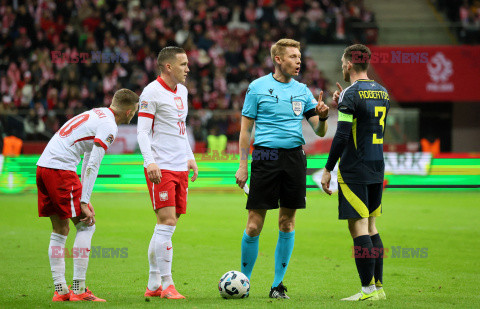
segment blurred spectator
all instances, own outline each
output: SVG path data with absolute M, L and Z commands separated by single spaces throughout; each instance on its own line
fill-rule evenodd
M 38 140 L 46 139 L 45 132 L 45 125 L 43 121 L 37 114 L 34 109 L 30 109 L 28 115 L 24 120 L 24 126 L 27 139 Z

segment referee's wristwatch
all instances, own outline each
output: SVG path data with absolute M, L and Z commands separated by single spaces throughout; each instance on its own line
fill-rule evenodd
M 320 118 L 319 116 L 319 120 L 323 122 L 325 121 L 329 118 L 328 114 L 325 118 Z

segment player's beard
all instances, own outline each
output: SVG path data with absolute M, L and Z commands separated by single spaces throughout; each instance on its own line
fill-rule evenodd
M 346 82 L 350 82 L 350 73 L 349 75 L 348 71 L 343 71 L 343 75 L 345 83 Z

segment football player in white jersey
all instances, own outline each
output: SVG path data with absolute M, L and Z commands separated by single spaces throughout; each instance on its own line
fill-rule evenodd
M 166 47 L 160 51 L 157 61 L 160 72 L 158 78 L 145 87 L 140 97 L 140 105 L 137 132 L 138 141 L 144 160 L 144 169 L 146 180 L 157 221 L 148 251 L 149 267 L 149 277 L 145 297 L 158 297 L 170 299 L 178 299 L 185 298 L 175 288 L 171 272 L 173 248 L 171 239 L 180 215 L 186 213 L 189 169 L 193 170 L 192 183 L 197 178 L 198 170 L 187 136 L 185 121 L 188 113 L 188 91 L 183 84 L 189 71 L 187 55 L 183 49 L 178 47 Z
M 50 217 L 53 229 L 50 240 L 48 254 L 55 287 L 53 301 L 106 301 L 93 295 L 91 291 L 86 288 L 85 283 L 92 237 L 95 230 L 95 212 L 90 203 L 90 198 L 102 159 L 106 151 L 116 138 L 118 124 L 129 124 L 138 109 L 138 95 L 127 89 L 120 89 L 114 95 L 111 106 L 107 108 L 95 108 L 73 118 L 63 125 L 59 131 L 52 137 L 37 163 L 38 212 L 40 217 Z M 74 266 L 72 292 L 67 286 L 65 278 L 65 263 L 64 256 L 73 254 L 73 262 Z M 72 252 L 65 248 L 66 239 L 69 232 L 69 218 L 74 224 L 77 231 Z M 81 183 L 76 172 L 83 153 L 84 157 L 81 173 Z

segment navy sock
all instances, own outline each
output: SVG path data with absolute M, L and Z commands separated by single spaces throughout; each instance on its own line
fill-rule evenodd
M 383 277 L 383 262 L 384 250 L 383 243 L 381 239 L 379 234 L 378 233 L 369 237 L 372 239 L 373 248 L 375 248 L 378 253 L 378 257 L 375 260 L 374 276 L 376 281 L 375 283 L 377 287 L 382 287 Z
M 357 237 L 353 239 L 354 245 L 355 261 L 361 282 L 362 286 L 368 286 L 374 284 L 374 275 L 375 261 L 372 257 L 372 250 L 373 246 L 372 241 L 369 235 L 363 235 Z

